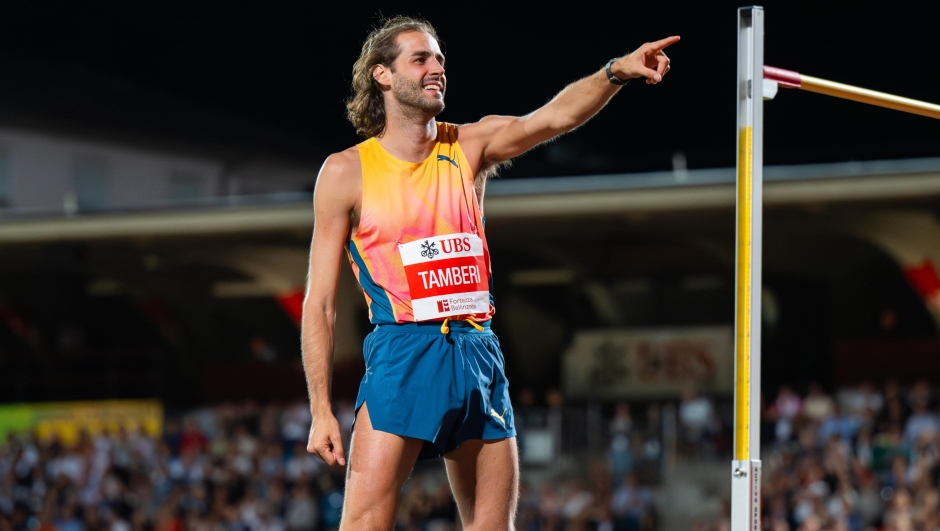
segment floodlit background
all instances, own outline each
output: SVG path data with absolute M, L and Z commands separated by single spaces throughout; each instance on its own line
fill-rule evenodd
M 343 469 L 329 469 L 303 451 L 310 423 L 297 333 L 313 222 L 311 195 L 323 157 L 359 141 L 343 115 L 353 61 L 379 14 L 424 15 L 443 39 L 449 85 L 443 120 L 463 124 L 489 114 L 525 114 L 571 82 L 645 42 L 678 33 L 683 40 L 667 50 L 674 68 L 661 86 L 629 85 L 594 121 L 520 158 L 486 189 L 487 232 L 493 259 L 497 313 L 493 326 L 506 354 L 523 468 L 518 530 L 719 530 L 728 528 L 732 419 L 734 272 L 735 45 L 737 4 L 515 6 L 205 1 L 51 6 L 27 1 L 0 4 L 0 531 L 307 531 L 336 529 L 343 498 Z M 806 93 L 783 91 L 765 106 L 765 199 L 762 309 L 764 528 L 774 530 L 937 529 L 940 468 L 940 274 L 940 122 Z M 934 37 L 938 6 L 795 1 L 766 3 L 766 63 L 815 76 L 936 102 L 940 46 Z M 361 341 L 370 328 L 363 296 L 347 267 L 339 286 L 334 377 L 335 410 L 348 438 L 362 365 Z M 437 531 L 460 528 L 440 460 L 420 463 L 403 491 L 398 528 Z

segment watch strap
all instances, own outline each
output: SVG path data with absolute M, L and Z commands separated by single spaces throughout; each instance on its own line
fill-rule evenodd
M 621 79 L 616 76 L 612 73 L 611 67 L 613 63 L 620 58 L 612 58 L 606 65 L 605 69 L 608 80 L 611 83 L 620 86 L 627 85 L 632 79 Z

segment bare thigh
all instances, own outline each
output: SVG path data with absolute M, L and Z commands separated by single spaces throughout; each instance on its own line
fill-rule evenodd
M 462 443 L 460 448 L 445 455 L 445 460 L 448 478 L 457 503 L 464 529 L 468 531 L 481 530 L 512 530 L 517 506 L 519 477 L 518 464 L 518 454 L 515 437 L 492 441 L 472 440 Z
M 350 447 L 345 496 L 340 531 L 384 531 L 393 530 L 400 491 L 418 457 L 423 441 L 374 430 L 368 412 L 367 405 L 363 404 L 358 413 Z

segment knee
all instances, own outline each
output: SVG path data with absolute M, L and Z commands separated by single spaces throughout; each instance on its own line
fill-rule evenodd
M 514 531 L 513 521 L 511 519 L 490 514 L 492 515 L 480 515 L 471 522 L 464 522 L 463 527 L 464 531 Z
M 369 508 L 355 509 L 350 511 L 344 510 L 341 518 L 340 527 L 340 531 L 390 531 L 394 529 L 395 519 L 395 511 L 382 507 L 367 507 Z

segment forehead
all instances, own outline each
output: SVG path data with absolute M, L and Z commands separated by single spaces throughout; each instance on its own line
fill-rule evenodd
M 442 55 L 438 42 L 430 35 L 422 31 L 408 31 L 397 36 L 397 42 L 400 47 L 400 52 L 399 57 L 409 57 L 413 52 L 428 51 L 435 55 Z

